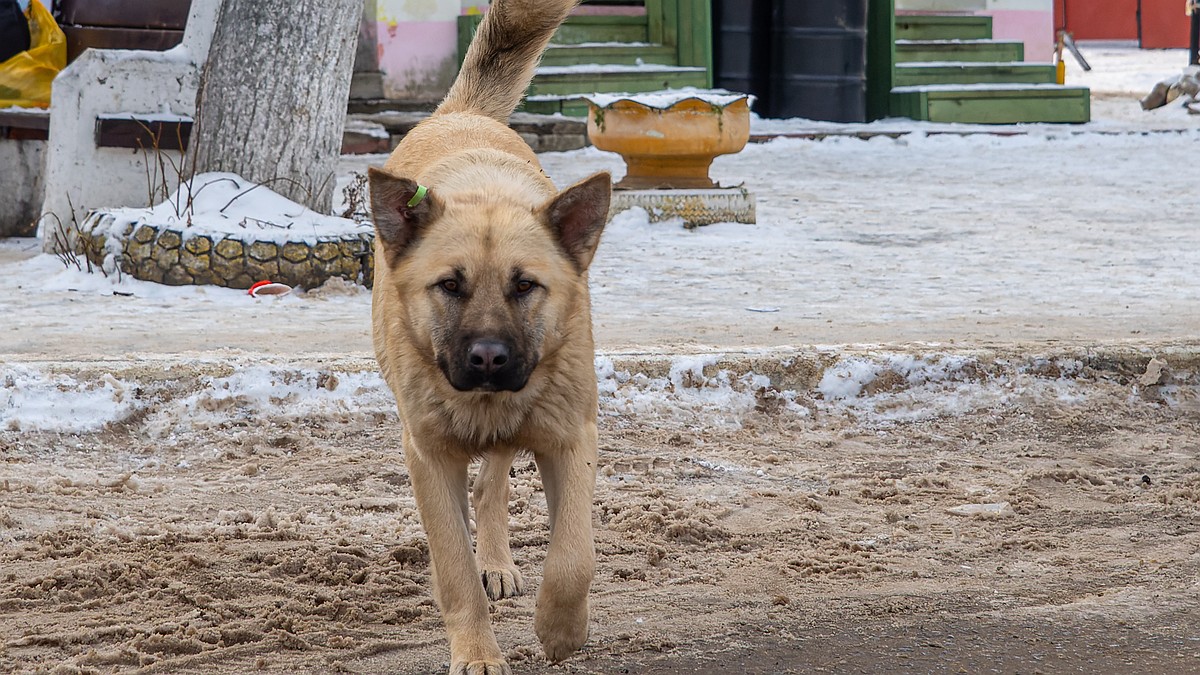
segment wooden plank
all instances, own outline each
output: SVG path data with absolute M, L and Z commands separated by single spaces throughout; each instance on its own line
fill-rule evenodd
M 1006 87 L 995 89 L 968 88 L 959 90 L 948 87 L 917 87 L 899 88 L 893 92 L 894 109 L 897 114 L 920 120 L 937 122 L 987 124 L 1042 123 L 1084 123 L 1090 120 L 1090 93 L 1085 87 L 1043 87 L 1026 88 Z
M 101 118 L 96 120 L 95 135 L 96 147 L 144 149 L 149 150 L 156 147 L 162 150 L 186 150 L 193 124 L 191 120 L 163 121 L 148 119 L 126 118 L 121 119 L 115 118 Z
M 900 15 L 895 17 L 895 39 L 926 40 L 965 39 L 990 39 L 993 35 L 992 16 L 918 15 Z
M 939 41 L 916 41 L 896 40 L 896 62 L 942 61 L 997 62 L 1020 61 L 1024 59 L 1024 46 L 1023 42 L 989 40 Z
M 888 117 L 892 114 L 890 110 L 890 92 L 894 85 L 895 43 L 894 0 L 869 0 L 867 21 L 866 104 L 867 121 Z
M 583 17 L 571 17 L 561 26 L 552 39 L 553 44 L 574 44 L 604 42 L 650 42 L 646 17 L 600 16 L 587 16 Z
M 628 70 L 609 72 L 595 72 L 565 73 L 548 75 L 542 74 L 536 75 L 527 95 L 565 95 L 596 92 L 640 92 L 689 86 L 706 87 L 708 72 L 699 68 L 689 69 L 673 69 L 638 71 Z
M 681 23 L 680 30 L 681 39 L 685 32 L 690 35 L 686 49 L 687 58 L 679 61 L 680 65 L 690 65 L 706 68 L 706 80 L 705 87 L 711 87 L 713 66 L 712 55 L 712 25 L 710 0 L 687 0 L 680 6 L 686 10 L 681 12 L 680 19 Z
M 957 122 L 983 124 L 1044 123 L 1086 123 L 1089 119 L 1088 100 L 1084 98 L 1068 99 L 1017 98 L 995 99 L 973 99 L 931 98 L 928 104 L 928 120 L 934 122 Z
M 540 114 L 560 114 L 573 117 L 585 117 L 588 112 L 588 104 L 583 99 L 571 97 L 564 98 L 533 100 L 526 100 L 519 111 Z
M 0 128 L 23 129 L 49 131 L 49 110 L 41 109 L 25 109 L 11 110 L 0 110 Z
M 551 39 L 551 48 L 557 45 L 575 45 L 588 43 L 627 42 L 643 43 L 650 42 L 647 30 L 647 16 L 577 16 L 573 15 L 568 18 Z M 483 18 L 483 14 L 458 16 L 458 35 L 459 63 L 464 57 L 465 51 Z
M 971 63 L 924 65 L 920 63 L 897 64 L 894 72 L 895 86 L 908 86 L 938 84 L 1013 83 L 1039 83 L 1052 84 L 1057 80 L 1054 64 L 1020 62 L 995 64 L 983 63 Z
M 183 30 L 113 28 L 67 25 L 61 26 L 66 38 L 67 59 L 72 62 L 87 48 L 107 49 L 136 49 L 156 51 L 164 51 L 177 45 L 182 41 Z
M 664 17 L 663 13 L 662 0 L 645 0 L 645 5 L 647 21 L 647 25 L 648 41 L 657 44 L 665 44 L 664 39 Z
M 482 19 L 482 15 L 459 15 L 457 22 L 457 35 L 458 63 L 460 68 L 465 57 L 466 52 L 477 28 Z
M 639 62 L 666 65 L 677 65 L 677 55 L 674 49 L 660 45 L 585 46 L 551 45 L 542 58 L 541 66 L 564 66 L 595 63 L 633 65 Z
M 192 0 L 57 0 L 58 21 L 63 24 L 121 28 L 147 28 L 184 30 Z
M 22 141 L 47 141 L 49 137 L 48 129 L 32 129 L 16 127 L 7 127 L 0 124 L 0 139 L 4 139 Z
M 678 48 L 679 44 L 679 4 L 680 0 L 660 0 L 663 19 L 663 34 L 661 44 Z

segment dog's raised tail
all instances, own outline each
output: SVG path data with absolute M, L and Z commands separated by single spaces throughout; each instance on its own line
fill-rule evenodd
M 542 54 L 552 36 L 579 0 L 493 0 L 470 45 L 460 72 L 446 97 L 437 109 L 437 113 L 460 112 L 476 112 L 506 123 L 527 89 Z

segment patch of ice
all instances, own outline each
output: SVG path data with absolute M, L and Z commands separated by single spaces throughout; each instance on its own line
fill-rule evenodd
M 728 370 L 714 368 L 720 359 L 717 355 L 677 357 L 671 362 L 667 377 L 651 377 L 646 374 L 615 370 L 610 359 L 603 357 L 597 359 L 601 414 L 610 417 L 628 417 L 638 423 L 674 424 L 739 428 L 745 415 L 768 405 L 798 416 L 807 416 L 808 410 L 796 403 L 797 394 L 793 391 L 780 391 L 773 387 L 768 377 L 752 372 L 739 375 Z
M 21 365 L 0 365 L 0 429 L 15 431 L 42 431 L 66 433 L 76 433 L 96 431 L 111 423 L 125 419 L 139 407 L 133 391 L 134 387 L 108 374 L 93 382 L 82 382 L 70 376 L 41 372 Z
M 1036 367 L 998 367 L 989 372 L 989 367 L 971 358 L 960 356 L 915 356 L 904 354 L 883 354 L 872 357 L 845 357 L 826 369 L 816 389 L 823 397 L 825 410 L 849 412 L 863 422 L 877 424 L 917 421 L 987 409 L 1004 408 L 1032 398 L 1071 406 L 1087 400 L 1086 390 L 1074 377 L 1082 365 L 1068 361 L 1054 362 L 1059 370 L 1046 372 Z
M 213 427 L 230 420 L 299 419 L 312 416 L 359 415 L 395 415 L 395 404 L 390 391 L 377 372 L 324 372 L 311 369 L 282 369 L 263 366 L 252 366 L 239 371 L 228 377 L 206 378 L 204 389 L 160 408 L 146 422 L 153 433 L 160 436 L 185 423 L 195 428 Z
M 995 503 L 969 504 L 946 508 L 946 512 L 952 515 L 963 516 L 994 516 L 1011 514 L 1011 508 L 1008 501 Z

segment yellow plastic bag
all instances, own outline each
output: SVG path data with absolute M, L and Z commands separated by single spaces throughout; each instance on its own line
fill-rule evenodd
M 48 11 L 39 0 L 31 0 L 26 14 L 30 30 L 30 49 L 16 55 L 0 64 L 0 108 L 13 106 L 46 108 L 50 106 L 51 85 L 54 78 L 66 65 L 66 42 L 64 34 Z

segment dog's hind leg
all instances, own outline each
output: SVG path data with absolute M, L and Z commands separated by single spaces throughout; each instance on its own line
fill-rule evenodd
M 551 537 L 536 606 L 535 629 L 548 661 L 557 662 L 568 657 L 582 646 L 588 635 L 588 593 L 594 575 L 595 555 L 592 528 L 592 508 L 596 475 L 597 433 L 594 422 L 581 431 L 579 440 L 569 448 L 557 448 L 541 454 L 535 449 L 535 457 L 545 490 L 550 516 Z
M 476 556 L 484 587 L 489 598 L 493 600 L 520 595 L 524 593 L 524 583 L 521 573 L 513 562 L 509 540 L 509 511 L 510 471 L 516 452 L 509 449 L 498 449 L 485 455 L 476 478 L 473 492 L 477 533 Z
M 442 614 L 450 641 L 451 675 L 506 675 L 510 673 L 491 628 L 488 603 L 471 548 L 470 535 L 464 516 L 464 507 L 467 497 L 468 456 L 451 448 L 418 448 L 407 430 L 404 435 L 405 459 L 430 550 L 434 595 Z

